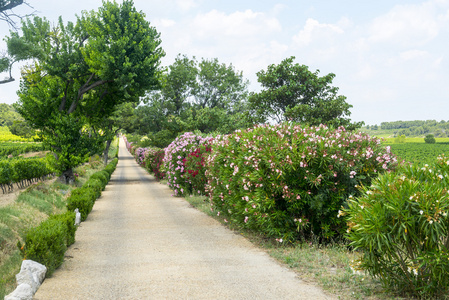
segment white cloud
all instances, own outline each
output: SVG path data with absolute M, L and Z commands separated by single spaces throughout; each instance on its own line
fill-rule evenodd
M 437 20 L 440 15 L 434 4 L 430 1 L 417 5 L 398 5 L 392 8 L 387 14 L 380 16 L 373 21 L 369 29 L 369 40 L 374 43 L 387 43 L 406 47 L 423 45 L 435 38 L 438 35 L 440 28 Z
M 157 19 L 153 21 L 152 24 L 153 25 L 157 28 L 165 28 L 172 27 L 176 25 L 176 21 L 169 19 Z
M 190 10 L 198 5 L 195 0 L 176 0 L 176 7 L 182 11 L 185 12 Z
M 267 33 L 277 32 L 281 31 L 281 25 L 277 19 L 270 17 L 263 13 L 253 11 L 249 9 L 244 11 L 237 11 L 228 15 L 223 12 L 213 10 L 204 14 L 198 14 L 193 21 L 193 25 L 195 28 L 197 35 L 204 38 L 218 35 L 222 36 L 239 37 L 253 37 L 256 35 L 264 35 Z
M 308 18 L 304 27 L 298 34 L 293 37 L 293 40 L 297 46 L 308 46 L 314 41 L 319 41 L 328 40 L 326 41 L 334 40 L 336 35 L 344 34 L 344 30 L 339 26 L 335 24 L 323 24 L 316 20 Z

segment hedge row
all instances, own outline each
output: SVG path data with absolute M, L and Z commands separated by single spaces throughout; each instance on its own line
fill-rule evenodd
M 357 196 L 359 192 L 357 186 L 370 184 L 372 179 L 380 173 L 392 170 L 397 164 L 388 147 L 382 147 L 379 140 L 359 132 L 350 132 L 341 127 L 334 130 L 323 125 L 316 127 L 304 127 L 298 124 L 286 124 L 257 126 L 246 130 L 238 130 L 232 134 L 213 138 L 187 133 L 180 136 L 165 149 L 164 170 L 167 174 L 168 184 L 176 196 L 184 196 L 190 194 L 208 194 L 212 210 L 227 222 L 245 228 L 255 230 L 280 241 L 292 241 L 314 236 L 320 239 L 340 238 L 346 232 L 347 224 L 338 217 L 338 212 L 347 202 L 349 196 Z M 129 144 L 130 151 L 138 154 L 145 152 L 134 148 Z M 146 161 L 146 165 L 151 165 L 151 161 Z
M 76 227 L 75 224 L 75 215 L 74 211 L 77 207 L 81 214 L 81 220 L 85 220 L 91 211 L 95 201 L 101 194 L 108 182 L 112 173 L 115 169 L 118 162 L 118 158 L 114 158 L 105 168 L 104 170 L 94 173 L 83 186 L 72 191 L 67 200 L 67 212 L 63 214 L 53 215 L 43 222 L 37 227 L 27 232 L 24 245 L 17 243 L 24 258 L 33 260 L 45 265 L 48 270 L 46 276 L 50 276 L 62 263 L 64 259 L 64 254 L 68 246 L 74 243 Z

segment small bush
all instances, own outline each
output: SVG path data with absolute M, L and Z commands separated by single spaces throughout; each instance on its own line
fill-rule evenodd
M 109 180 L 109 175 L 107 172 L 103 171 L 99 171 L 91 175 L 88 181 L 94 180 L 98 180 L 101 182 L 101 186 L 102 186 L 101 190 L 105 190 L 104 189 L 107 184 Z
M 81 187 L 92 188 L 95 192 L 95 198 L 94 200 L 101 196 L 101 192 L 103 189 L 104 188 L 103 183 L 99 178 L 89 178 L 89 180 L 85 182 L 83 186 Z
M 426 136 L 424 140 L 425 140 L 425 143 L 430 144 L 435 144 L 436 142 L 434 135 L 430 134 L 426 135 Z
M 230 135 L 216 138 L 212 145 L 212 153 L 205 162 L 207 166 L 208 190 L 213 210 L 228 222 L 263 233 L 268 236 L 275 237 L 280 241 L 289 241 L 316 236 L 322 240 L 342 236 L 346 230 L 346 223 L 337 217 L 338 210 L 344 205 L 349 195 L 355 195 L 359 192 L 354 186 L 370 184 L 372 178 L 381 172 L 389 170 L 395 165 L 396 161 L 389 152 L 389 148 L 383 148 L 378 140 L 363 133 L 347 132 L 344 128 L 330 129 L 322 125 L 318 127 L 302 127 L 296 124 L 282 124 L 274 126 L 265 125 L 242 131 L 237 131 Z
M 67 225 L 67 236 L 66 243 L 67 247 L 71 245 L 75 242 L 75 233 L 77 228 L 75 225 L 75 221 L 76 215 L 74 211 L 69 211 L 63 214 L 58 214 L 50 216 L 49 219 L 53 219 L 57 220 L 63 224 Z
M 81 215 L 81 220 L 84 221 L 92 209 L 98 193 L 97 190 L 91 187 L 83 186 L 72 191 L 70 196 L 67 199 L 67 211 L 74 211 L 77 207 Z
M 364 270 L 381 281 L 387 289 L 404 294 L 411 294 L 415 296 L 424 298 L 441 296 L 448 290 L 449 282 L 449 177 L 449 161 L 444 157 L 440 157 L 437 163 L 421 168 L 415 165 L 403 165 L 397 172 L 387 173 L 380 176 L 374 181 L 371 187 L 363 187 L 361 196 L 350 200 L 348 209 L 344 211 L 349 229 L 348 238 L 354 248 L 363 252 L 363 257 L 356 263 L 356 268 Z
M 24 245 L 18 244 L 19 247 L 24 258 L 36 261 L 46 266 L 47 270 L 46 277 L 49 277 L 62 263 L 64 259 L 64 254 L 67 248 L 67 225 L 54 218 L 42 222 L 39 226 L 27 232 Z

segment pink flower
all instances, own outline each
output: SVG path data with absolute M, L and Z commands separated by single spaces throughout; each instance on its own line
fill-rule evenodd
M 244 221 L 246 224 L 249 218 L 246 216 L 245 217 Z

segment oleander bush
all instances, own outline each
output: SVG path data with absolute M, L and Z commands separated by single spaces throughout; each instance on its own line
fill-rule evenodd
M 145 156 L 145 168 L 151 173 L 153 173 L 156 179 L 159 180 L 163 179 L 165 177 L 165 173 L 162 169 L 163 165 L 163 160 L 165 155 L 165 151 L 166 150 L 158 148 L 152 147 L 151 148 L 147 148 L 147 150 Z
M 166 177 L 168 181 L 168 186 L 173 190 L 175 196 L 182 196 L 190 194 L 193 192 L 192 185 L 187 175 L 184 163 L 185 163 L 184 159 L 199 146 L 208 142 L 210 138 L 188 132 L 175 139 L 165 150 L 165 155 L 163 160 L 166 173 Z
M 206 163 L 206 157 L 211 153 L 212 149 L 211 145 L 212 139 L 210 139 L 203 144 L 192 148 L 193 151 L 188 154 L 183 160 L 183 164 L 185 172 L 183 176 L 185 177 L 186 181 L 190 183 L 193 194 L 198 195 L 206 195 L 205 187 L 206 189 L 207 180 L 205 174 L 207 168 Z
M 363 253 L 361 259 L 355 263 L 355 268 L 370 274 L 380 280 L 383 285 L 394 292 L 422 298 L 438 298 L 448 291 L 449 278 L 449 161 L 446 157 L 441 156 L 436 163 L 422 167 L 415 165 L 402 165 L 397 171 L 381 175 L 369 185 L 362 186 L 360 197 L 353 197 L 349 202 L 349 208 L 342 212 L 348 223 L 348 232 L 347 237 L 351 242 L 351 246 Z
M 372 179 L 380 173 L 391 170 L 396 164 L 396 160 L 389 152 L 389 148 L 380 146 L 380 141 L 360 132 L 348 132 L 344 128 L 330 129 L 323 125 L 316 127 L 303 127 L 298 124 L 284 124 L 277 125 L 263 125 L 242 131 L 238 130 L 230 135 L 217 137 L 212 144 L 212 153 L 206 161 L 209 198 L 214 211 L 223 217 L 224 221 L 261 232 L 280 241 L 292 241 L 303 238 L 317 237 L 323 241 L 342 236 L 346 230 L 346 222 L 337 217 L 339 209 L 346 205 L 346 201 L 350 195 L 356 196 L 360 193 L 355 187 L 359 185 L 370 185 Z M 178 169 L 182 167 L 180 155 Z M 180 177 L 178 172 L 170 177 Z M 176 159 L 167 161 L 176 163 Z

